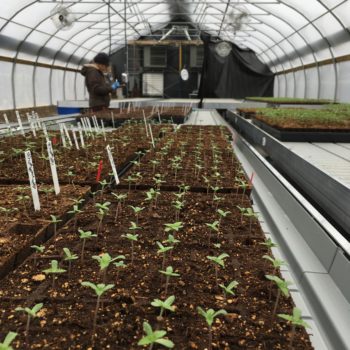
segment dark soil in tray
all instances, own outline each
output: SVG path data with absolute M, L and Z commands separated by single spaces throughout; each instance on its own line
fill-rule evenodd
M 157 252 L 157 241 L 165 240 L 164 224 L 175 222 L 175 213 L 171 204 L 176 198 L 174 193 L 160 193 L 156 207 L 150 207 L 145 192 L 137 191 L 129 194 L 116 220 L 115 216 L 117 205 L 113 195 L 105 195 L 95 201 L 102 203 L 109 200 L 112 204 L 97 237 L 87 241 L 83 263 L 80 259 L 74 261 L 70 279 L 66 272 L 58 277 L 55 288 L 51 287 L 51 278 L 47 278 L 41 271 L 49 266 L 50 259 L 59 259 L 61 267 L 67 269 L 67 263 L 61 258 L 63 247 L 68 247 L 80 257 L 82 244 L 71 222 L 62 229 L 56 239 L 47 243 L 45 253 L 37 258 L 36 264 L 30 259 L 2 282 L 0 289 L 1 312 L 0 317 L 0 340 L 10 330 L 20 332 L 13 344 L 14 349 L 25 349 L 23 332 L 26 320 L 23 314 L 14 311 L 17 306 L 30 306 L 43 301 L 44 306 L 36 319 L 31 322 L 28 349 L 61 349 L 139 349 L 137 342 L 143 335 L 142 324 L 145 319 L 156 329 L 165 329 L 177 349 L 205 349 L 208 345 L 208 329 L 203 318 L 196 311 L 196 307 L 225 309 L 229 315 L 220 317 L 213 323 L 213 349 L 287 349 L 291 328 L 286 322 L 271 315 L 277 291 L 263 276 L 267 273 L 273 274 L 273 270 L 261 256 L 270 252 L 262 245 L 264 238 L 257 221 L 253 221 L 250 229 L 249 220 L 242 219 L 236 205 L 247 207 L 250 205 L 248 198 L 231 194 L 223 195 L 218 208 L 231 212 L 221 221 L 219 233 L 211 233 L 206 223 L 211 223 L 219 218 L 211 195 L 188 193 L 183 197 L 186 203 L 179 217 L 184 226 L 175 236 L 180 241 L 168 255 L 165 266 L 172 265 L 181 276 L 170 280 L 168 295 L 175 295 L 175 313 L 165 313 L 163 318 L 156 317 L 160 311 L 150 305 L 154 298 L 165 298 L 164 281 L 158 271 L 162 268 L 162 257 Z M 106 275 L 106 282 L 115 284 L 114 288 L 103 295 L 102 304 L 99 309 L 94 346 L 91 340 L 91 329 L 96 300 L 92 289 L 81 286 L 81 281 L 101 282 L 103 277 L 99 272 L 97 261 L 90 257 L 106 252 L 113 257 L 121 254 L 125 255 L 126 268 L 121 270 L 110 266 Z M 224 299 L 221 289 L 216 286 L 214 266 L 206 256 L 217 256 L 223 252 L 230 254 L 225 267 L 218 270 L 218 282 L 226 285 L 233 280 L 239 282 L 235 295 Z M 144 207 L 139 215 L 138 222 L 142 229 L 138 231 L 139 238 L 135 245 L 134 261 L 132 265 L 130 241 L 121 236 L 129 232 L 130 221 L 137 221 L 130 205 Z M 96 232 L 99 220 L 92 201 L 78 217 L 78 227 Z M 306 350 L 313 349 L 304 330 L 298 329 L 294 343 L 294 349 Z M 277 313 L 292 313 L 292 304 L 290 299 L 281 298 Z M 126 193 L 115 189 L 116 194 Z

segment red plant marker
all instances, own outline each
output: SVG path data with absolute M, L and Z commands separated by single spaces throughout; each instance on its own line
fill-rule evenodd
M 57 138 L 55 137 L 53 137 L 52 142 L 53 145 L 56 145 L 57 143 Z
M 102 170 L 103 164 L 103 160 L 100 160 L 98 168 L 97 176 L 96 178 L 96 182 L 99 182 L 101 177 Z

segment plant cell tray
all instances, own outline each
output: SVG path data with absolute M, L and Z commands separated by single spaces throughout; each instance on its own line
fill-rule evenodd
M 350 131 L 328 130 L 330 131 L 316 130 L 314 131 L 310 129 L 301 130 L 291 129 L 290 130 L 286 129 L 285 130 L 276 128 L 269 125 L 268 124 L 254 118 L 253 123 L 260 128 L 268 133 L 272 136 L 281 141 L 288 142 L 350 142 Z

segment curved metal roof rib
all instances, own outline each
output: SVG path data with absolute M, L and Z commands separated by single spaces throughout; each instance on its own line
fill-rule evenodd
M 143 36 L 151 35 L 176 19 L 182 18 L 196 28 L 224 40 L 230 40 L 241 46 L 253 49 L 261 60 L 267 64 L 276 72 L 288 71 L 293 75 L 294 87 L 288 93 L 295 95 L 297 86 L 294 68 L 303 70 L 303 77 L 305 84 L 305 98 L 307 93 L 309 84 L 305 68 L 312 64 L 317 73 L 317 97 L 321 95 L 321 77 L 320 62 L 329 59 L 333 67 L 334 99 L 337 95 L 339 76 L 337 61 L 337 53 L 350 52 L 350 20 L 345 12 L 350 9 L 350 0 L 176 0 L 34 0 L 2 0 L 2 12 L 0 16 L 0 37 L 4 46 L 0 48 L 0 56 L 6 56 L 13 59 L 12 73 L 12 86 L 13 104 L 16 109 L 15 78 L 18 59 L 23 57 L 34 62 L 34 69 L 32 73 L 33 101 L 36 106 L 36 80 L 40 63 L 58 64 L 65 68 L 77 68 L 86 61 L 91 59 L 96 52 L 110 49 L 114 52 L 125 45 L 125 39 L 133 40 Z M 50 11 L 60 2 L 75 14 L 76 20 L 73 27 L 67 31 L 57 30 L 50 19 Z M 250 19 L 236 34 L 226 25 L 230 14 L 238 5 L 246 7 Z M 65 82 L 67 74 L 63 74 L 63 96 L 65 96 Z M 53 78 L 50 72 L 50 83 Z M 53 98 L 51 90 L 51 103 Z

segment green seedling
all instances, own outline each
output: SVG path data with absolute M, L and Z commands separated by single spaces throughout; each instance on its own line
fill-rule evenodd
M 146 208 L 142 207 L 137 207 L 137 206 L 135 207 L 131 205 L 129 205 L 130 209 L 131 207 L 133 211 L 136 216 L 136 224 L 138 224 L 139 214 L 141 212 Z
M 156 170 L 156 166 L 160 164 L 160 161 L 156 160 L 152 160 L 150 161 L 153 167 L 153 174 L 154 174 Z
M 200 315 L 204 318 L 208 326 L 209 330 L 209 344 L 208 349 L 211 350 L 212 350 L 212 325 L 215 319 L 216 318 L 221 315 L 226 315 L 227 313 L 225 310 L 221 309 L 217 311 L 213 310 L 214 309 L 209 309 L 206 311 L 200 307 L 197 307 L 197 310 Z
M 271 262 L 274 268 L 273 274 L 275 274 L 277 271 L 281 266 L 285 266 L 287 265 L 285 261 L 278 259 L 274 259 L 271 257 L 267 255 L 264 255 L 263 258 Z
M 223 284 L 219 284 L 219 285 L 223 290 L 225 301 L 227 300 L 227 295 L 231 295 L 234 296 L 235 294 L 234 290 L 236 289 L 239 283 L 236 281 L 232 281 L 226 286 Z
M 291 282 L 280 279 L 278 276 L 270 275 L 265 275 L 265 277 L 269 280 L 273 282 L 277 285 L 278 289 L 277 297 L 276 300 L 272 314 L 272 318 L 275 316 L 277 309 L 279 301 L 281 295 L 282 293 L 285 297 L 289 297 L 289 293 L 288 286 L 292 284 Z
M 247 208 L 245 212 L 243 214 L 244 216 L 249 217 L 249 228 L 251 233 L 252 225 L 252 220 L 253 218 L 257 219 L 258 217 L 258 213 L 254 212 L 252 208 Z
M 0 207 L 0 212 L 5 213 L 5 222 L 7 222 L 8 221 L 9 215 L 10 214 L 13 212 L 18 211 L 18 208 L 10 208 Z
M 57 260 L 51 260 L 50 264 L 50 268 L 48 269 L 43 270 L 44 273 L 49 275 L 50 273 L 52 276 L 52 289 L 54 289 L 55 285 L 55 283 L 56 275 L 61 274 L 65 272 L 66 272 L 66 270 L 59 268 Z
M 166 296 L 167 294 L 168 288 L 170 280 L 170 277 L 178 277 L 181 275 L 179 274 L 174 272 L 173 268 L 172 266 L 168 266 L 165 271 L 161 270 L 159 270 L 160 273 L 166 276 L 165 293 Z
M 218 268 L 220 267 L 225 268 L 225 259 L 229 257 L 230 256 L 226 253 L 223 253 L 216 257 L 214 256 L 207 256 L 207 259 L 213 262 L 214 262 L 215 270 L 216 286 L 218 286 Z
M 132 231 L 140 230 L 143 228 L 139 226 L 137 226 L 137 224 L 135 222 L 131 221 L 131 223 L 130 221 L 131 225 L 128 229 Z
M 227 217 L 231 212 L 229 211 L 225 211 L 227 212 L 223 211 L 225 210 L 217 209 L 217 211 L 220 217 L 219 222 L 218 228 L 219 228 L 221 223 L 222 219 Z
M 166 182 L 167 181 L 163 180 L 161 174 L 156 174 L 153 178 L 153 179 L 155 182 L 156 187 L 159 191 L 160 189 L 161 184 Z
M 212 189 L 213 193 L 213 199 L 214 201 L 214 197 L 218 194 L 217 193 L 221 188 L 217 186 L 211 186 L 210 188 Z
M 22 204 L 24 209 L 24 213 L 28 218 L 28 212 L 27 201 L 29 206 L 30 197 L 27 195 L 18 195 L 16 201 L 17 201 L 21 204 Z
M 148 346 L 149 344 L 149 350 L 153 349 L 154 344 L 159 344 L 167 348 L 172 348 L 175 346 L 173 342 L 171 340 L 164 338 L 166 336 L 167 332 L 163 330 L 158 330 L 154 331 L 148 322 L 144 322 L 143 325 L 143 329 L 146 335 L 138 342 L 139 347 L 140 346 Z
M 270 250 L 271 250 L 271 248 L 279 247 L 278 246 L 278 245 L 274 243 L 271 239 L 272 238 L 268 238 L 265 242 L 258 243 L 265 246 Z
M 90 231 L 84 231 L 80 229 L 78 230 L 79 234 L 79 238 L 83 240 L 81 254 L 81 262 L 85 261 L 84 260 L 84 254 L 86 242 L 87 239 L 90 239 L 94 237 L 97 237 L 97 234 L 94 234 Z
M 40 246 L 34 245 L 32 245 L 31 248 L 35 250 L 34 259 L 34 266 L 36 266 L 38 256 L 44 252 L 45 248 L 45 246 L 41 245 Z
M 73 254 L 70 250 L 70 249 L 65 247 L 64 249 L 63 247 L 64 255 L 64 261 L 68 261 L 68 278 L 70 278 L 71 272 L 71 267 L 72 261 L 79 259 L 77 254 Z
M 131 184 L 137 180 L 136 178 L 132 176 L 128 176 L 126 179 L 126 180 L 128 183 L 128 195 L 130 192 L 131 188 Z
M 286 320 L 292 324 L 292 331 L 291 331 L 289 347 L 290 349 L 294 349 L 293 346 L 293 342 L 295 334 L 296 327 L 311 328 L 310 325 L 301 318 L 301 310 L 295 307 L 293 309 L 293 313 L 292 315 L 284 314 L 278 314 L 277 316 L 285 320 Z
M 13 350 L 13 346 L 12 348 L 11 344 L 18 334 L 14 332 L 9 332 L 6 336 L 3 342 L 0 342 L 0 350 Z
M 173 245 L 181 242 L 180 241 L 180 240 L 175 239 L 175 237 L 171 234 L 169 234 L 167 240 L 164 241 L 164 243 L 172 244 Z
M 158 248 L 157 254 L 163 254 L 162 269 L 164 269 L 166 260 L 166 253 L 174 248 L 173 246 L 163 246 L 163 244 L 157 241 L 156 243 L 157 243 L 159 250 Z
M 244 214 L 247 210 L 247 208 L 243 208 L 237 205 L 236 207 L 238 208 L 241 214 L 240 220 L 242 224 L 243 222 L 243 216 Z
M 146 198 L 145 200 L 150 202 L 150 206 L 149 209 L 151 210 L 154 205 L 155 209 L 157 206 L 157 199 L 160 194 L 160 191 L 156 189 L 152 188 L 150 190 L 146 192 Z
M 79 209 L 78 205 L 73 205 L 73 209 L 70 211 L 68 211 L 68 213 L 74 215 L 74 231 L 76 230 L 78 215 L 79 214 L 83 212 L 83 211 Z
M 134 258 L 134 242 L 137 242 L 138 240 L 138 234 L 132 234 L 128 233 L 125 235 L 123 235 L 121 236 L 127 239 L 131 242 L 131 263 L 133 266 Z
M 190 186 L 183 184 L 182 184 L 178 186 L 179 188 L 179 192 L 181 193 L 185 193 L 185 194 L 190 190 Z
M 103 283 L 107 282 L 106 281 L 107 270 L 111 263 L 118 260 L 125 259 L 125 257 L 124 255 L 120 255 L 114 258 L 113 258 L 107 253 L 103 253 L 103 254 L 96 256 L 96 255 L 91 258 L 95 259 L 98 263 L 100 268 L 100 273 L 104 274 L 103 275 Z
M 207 191 L 207 196 L 209 193 L 210 186 L 210 182 L 209 178 L 205 177 L 207 176 L 202 176 L 203 179 L 206 185 Z
M 175 306 L 173 306 L 173 304 L 175 300 L 175 296 L 170 296 L 164 301 L 163 301 L 159 299 L 154 299 L 151 305 L 155 307 L 159 307 L 160 308 L 160 312 L 159 317 L 163 317 L 162 316 L 165 310 L 170 310 L 168 311 L 174 312 L 175 310 Z
M 105 202 L 103 203 L 96 203 L 95 206 L 97 207 L 98 211 L 97 210 L 97 215 L 99 219 L 99 222 L 97 230 L 97 236 L 101 230 L 102 231 L 103 220 L 104 218 L 107 214 L 109 210 L 110 202 Z
M 116 278 L 118 281 L 119 277 L 119 274 L 120 270 L 127 267 L 127 266 L 124 262 L 124 260 L 120 260 L 118 261 L 113 263 L 113 264 L 117 269 L 117 274 Z M 124 259 L 126 258 L 122 255 L 120 255 L 119 257 L 120 259 Z
M 116 199 L 118 204 L 117 205 L 115 216 L 114 222 L 115 221 L 117 221 L 119 213 L 122 211 L 122 204 L 127 197 L 127 194 L 117 194 L 112 192 L 112 194 Z
M 107 187 L 109 183 L 104 179 L 104 180 L 99 182 L 100 186 L 101 184 L 101 189 L 100 198 L 102 198 L 104 193 L 104 191 L 106 187 L 106 185 Z
M 211 232 L 218 233 L 219 231 L 219 221 L 215 221 L 212 223 L 206 223 L 206 227 L 207 225 L 210 229 L 211 230 L 208 235 L 208 243 L 210 246 L 211 238 Z
M 68 178 L 68 182 L 71 186 L 72 184 L 75 189 L 75 185 L 73 179 L 76 175 L 75 174 L 72 170 L 68 170 L 68 173 L 67 171 L 66 175 Z
M 185 204 L 185 201 L 180 201 L 176 200 L 176 201 L 172 203 L 172 204 L 175 209 L 175 220 L 179 221 L 180 212 L 183 208 Z
M 60 221 L 61 222 L 63 221 L 59 219 L 55 216 L 53 215 L 50 215 L 51 219 L 51 223 L 53 223 L 54 229 L 54 238 L 56 238 L 57 232 L 57 225 Z
M 248 189 L 249 184 L 245 181 L 242 181 L 241 179 L 239 186 L 238 184 L 238 188 L 239 188 L 243 189 L 242 193 L 241 202 L 243 203 L 244 198 L 246 191 L 247 187 Z
M 31 319 L 38 317 L 38 312 L 42 309 L 43 305 L 43 303 L 38 303 L 32 308 L 24 307 L 26 308 L 18 307 L 15 310 L 15 311 L 20 312 L 25 312 L 27 315 L 27 319 L 25 331 L 26 337 L 26 343 L 28 347 L 29 345 L 29 331 L 30 327 Z M 1 343 L 0 345 L 0 350 L 1 348 Z
M 41 187 L 40 192 L 45 193 L 46 197 L 46 202 L 48 206 L 49 203 L 49 194 L 54 192 L 55 191 L 54 188 L 50 187 L 52 188 L 42 188 Z
M 96 284 L 89 282 L 82 282 L 81 284 L 86 287 L 89 287 L 94 290 L 94 291 L 97 296 L 96 308 L 95 309 L 93 323 L 92 334 L 92 338 L 94 338 L 95 337 L 97 321 L 97 317 L 101 299 L 101 296 L 107 291 L 113 288 L 114 284 Z
M 165 228 L 165 232 L 174 232 L 174 233 L 179 231 L 182 227 L 183 229 L 183 223 L 181 222 L 177 222 L 173 223 L 170 223 L 164 224 Z

